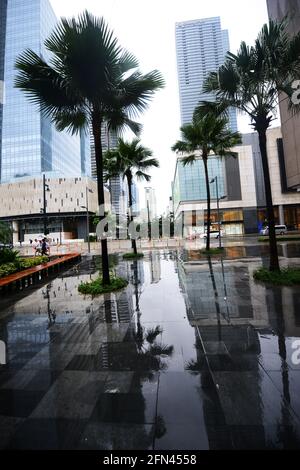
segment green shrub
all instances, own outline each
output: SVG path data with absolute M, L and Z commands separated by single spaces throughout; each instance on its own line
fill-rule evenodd
M 280 271 L 270 271 L 265 268 L 261 268 L 252 273 L 255 280 L 272 284 L 277 285 L 284 285 L 288 286 L 300 284 L 300 268 L 285 268 Z
M 48 262 L 48 257 L 44 256 L 40 256 L 32 258 L 20 258 L 17 256 L 14 262 L 9 262 L 1 263 L 0 266 L 0 278 L 16 272 L 20 271 Z
M 14 273 L 18 271 L 18 270 L 17 266 L 13 263 L 7 263 L 5 264 L 0 264 L 0 278 L 7 276 Z
M 123 254 L 123 259 L 131 260 L 132 259 L 136 259 L 144 257 L 144 254 L 142 253 L 136 253 L 138 254 L 130 253 L 127 253 Z
M 111 283 L 108 285 L 103 285 L 101 276 L 91 282 L 81 283 L 78 287 L 78 291 L 83 294 L 90 295 L 94 297 L 95 296 L 106 293 L 119 290 L 127 286 L 128 282 L 124 279 L 119 277 L 111 278 Z
M 22 270 L 30 268 L 44 263 L 48 262 L 48 257 L 44 256 L 37 256 L 39 257 L 29 258 L 21 258 L 18 260 L 17 261 L 18 270 Z
M 18 260 L 19 256 L 19 252 L 18 251 L 7 248 L 4 248 L 0 250 L 0 264 L 11 263 L 12 263 Z
M 89 241 L 92 242 L 97 242 L 97 236 L 95 235 L 89 235 Z

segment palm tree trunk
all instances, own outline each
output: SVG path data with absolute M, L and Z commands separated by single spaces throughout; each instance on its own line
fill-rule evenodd
M 127 175 L 128 190 L 129 206 L 129 216 L 131 224 L 133 224 L 134 219 L 132 209 L 132 202 L 133 204 L 132 197 L 132 177 L 129 175 Z M 133 251 L 136 256 L 137 254 L 137 247 L 135 238 L 133 238 L 131 239 L 132 247 Z
M 280 270 L 276 237 L 275 226 L 275 221 L 271 186 L 269 169 L 267 151 L 267 144 L 266 129 L 261 129 L 263 130 L 258 130 L 260 150 L 262 159 L 263 172 L 264 176 L 265 192 L 267 211 L 268 224 L 269 230 L 269 238 L 270 260 L 270 271 L 278 271 Z
M 206 251 L 210 251 L 210 228 L 211 210 L 211 206 L 210 187 L 207 164 L 207 156 L 203 155 L 202 159 L 204 164 L 205 172 L 206 189 L 207 195 L 207 228 L 206 247 Z
M 93 133 L 95 150 L 95 155 L 97 175 L 97 183 L 98 199 L 98 203 L 100 210 L 99 216 L 100 222 L 105 218 L 104 207 L 105 202 L 104 191 L 103 166 L 103 157 L 101 137 L 101 120 L 97 115 L 93 115 L 92 124 Z M 108 254 L 107 239 L 102 237 L 101 242 L 101 251 L 102 273 L 103 285 L 110 285 L 109 261 Z

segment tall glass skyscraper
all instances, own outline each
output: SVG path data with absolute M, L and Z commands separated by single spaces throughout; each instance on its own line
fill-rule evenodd
M 17 57 L 27 48 L 32 49 L 48 62 L 50 56 L 44 45 L 44 41 L 50 35 L 57 23 L 57 19 L 48 0 L 0 0 L 0 20 L 1 24 L 0 35 L 0 81 L 2 71 L 5 87 L 5 103 L 0 111 L 0 131 L 2 127 L 0 146 L 0 160 L 1 182 L 7 182 L 23 176 L 37 176 L 44 172 L 51 176 L 77 176 L 90 174 L 90 158 L 89 137 L 88 133 L 76 136 L 72 136 L 66 132 L 58 132 L 49 119 L 30 102 L 23 92 L 13 86 L 16 73 L 15 64 Z
M 210 72 L 215 71 L 224 63 L 225 56 L 229 48 L 229 40 L 228 31 L 221 28 L 221 21 L 219 17 L 194 20 L 176 23 L 176 40 L 177 62 L 180 98 L 181 120 L 181 124 L 186 124 L 191 122 L 194 110 L 200 101 L 214 99 L 213 95 L 203 94 L 202 89 L 203 83 L 205 79 Z M 230 112 L 230 126 L 233 131 L 237 130 L 237 121 L 236 112 L 233 108 Z

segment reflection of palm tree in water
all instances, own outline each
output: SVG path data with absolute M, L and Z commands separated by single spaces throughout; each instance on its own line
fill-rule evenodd
M 48 328 L 55 324 L 56 319 L 56 315 L 55 310 L 52 310 L 51 307 L 50 296 L 50 292 L 52 288 L 52 283 L 51 283 L 46 286 L 46 291 L 42 290 L 43 297 L 46 301 L 47 299 L 47 312 L 49 321 L 48 324 Z
M 133 334 L 134 341 L 135 341 L 139 364 L 144 371 L 157 371 L 166 369 L 167 366 L 163 359 L 169 357 L 173 354 L 174 347 L 161 344 L 157 342 L 158 337 L 163 334 L 163 330 L 158 324 L 156 327 L 145 329 L 141 323 L 141 313 L 139 300 L 142 292 L 141 289 L 141 283 L 138 274 L 138 262 L 136 259 L 131 266 L 133 273 L 132 283 L 134 287 L 136 314 L 136 328 Z
M 158 372 L 167 369 L 167 363 L 163 360 L 173 355 L 174 346 L 169 346 L 157 343 L 158 337 L 162 335 L 163 329 L 158 325 L 152 328 L 145 329 L 141 323 L 140 297 L 142 292 L 141 288 L 142 284 L 139 278 L 138 263 L 140 263 L 136 260 L 132 263 L 131 268 L 133 273 L 132 284 L 134 288 L 136 319 L 136 327 L 133 333 L 133 338 L 136 346 L 137 362 L 137 371 L 134 378 L 136 384 L 142 395 L 142 391 L 143 379 L 147 378 L 150 381 L 155 380 L 155 372 Z M 157 415 L 157 403 L 156 401 L 155 431 L 153 438 L 153 445 L 155 438 L 161 438 L 166 432 L 166 426 L 162 416 Z
M 278 337 L 278 352 L 281 359 L 281 372 L 282 388 L 283 400 L 281 400 L 281 423 L 278 423 L 278 430 L 277 432 L 281 439 L 285 443 L 285 447 L 289 447 L 295 445 L 300 445 L 297 436 L 291 422 L 291 412 L 290 408 L 291 402 L 289 375 L 289 368 L 287 362 L 287 355 L 285 331 L 285 327 L 284 310 L 282 298 L 282 288 L 275 288 L 273 292 L 273 296 L 275 312 L 276 317 L 275 331 Z M 283 425 L 287 425 L 284 431 L 281 431 Z

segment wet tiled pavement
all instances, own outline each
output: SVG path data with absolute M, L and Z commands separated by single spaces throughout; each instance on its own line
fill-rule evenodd
M 270 288 L 253 282 L 251 274 L 258 264 L 258 260 L 193 263 L 174 252 L 149 252 L 143 260 L 131 262 L 120 261 L 116 270 L 129 279 L 129 287 L 121 292 L 93 299 L 79 295 L 76 289 L 79 283 L 97 275 L 95 261 L 88 259 L 40 287 L 32 287 L 9 298 L 1 298 L 0 317 L 0 339 L 7 344 L 7 364 L 0 366 L 0 448 L 5 449 L 211 449 L 300 448 L 300 366 L 295 359 L 295 342 L 300 340 L 300 304 L 299 287 Z

